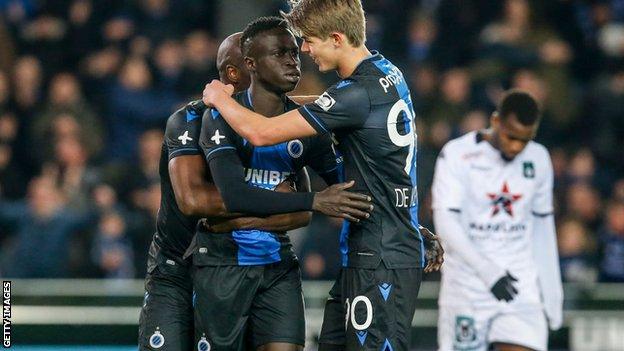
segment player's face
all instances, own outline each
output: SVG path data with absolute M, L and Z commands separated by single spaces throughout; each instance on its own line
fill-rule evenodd
M 514 159 L 519 153 L 523 151 L 527 144 L 535 137 L 538 126 L 538 122 L 531 126 L 526 126 L 519 122 L 515 116 L 511 115 L 505 119 L 501 119 L 497 114 L 492 117 L 492 126 L 494 130 L 497 145 L 504 158 L 509 161 Z
M 324 72 L 335 70 L 337 66 L 335 58 L 335 46 L 332 38 L 330 37 L 325 40 L 323 40 L 317 37 L 310 37 L 304 36 L 301 48 L 301 51 L 309 55 L 319 67 L 319 71 Z
M 295 37 L 290 31 L 282 29 L 276 29 L 265 33 L 257 37 L 254 50 L 255 62 L 255 77 L 261 81 L 274 88 L 272 90 L 282 93 L 292 91 L 298 83 L 300 78 L 300 66 L 299 49 Z

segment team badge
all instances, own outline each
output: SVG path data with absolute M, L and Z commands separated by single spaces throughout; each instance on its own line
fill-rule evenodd
M 525 178 L 534 178 L 535 176 L 535 171 L 533 162 L 529 161 L 523 163 L 523 174 Z
M 157 349 L 161 348 L 164 344 L 165 343 L 165 339 L 164 335 L 161 334 L 158 328 L 157 328 L 155 332 L 151 336 L 149 339 L 149 343 L 152 348 Z
M 455 337 L 456 343 L 460 344 L 464 344 L 474 342 L 477 338 L 476 331 L 473 318 L 465 316 L 456 316 Z
M 333 107 L 336 102 L 327 92 L 325 92 L 314 102 L 325 111 L 327 111 L 332 107 Z
M 509 188 L 507 182 L 504 182 L 502 189 L 500 193 L 488 193 L 487 195 L 490 199 L 493 207 L 491 216 L 493 217 L 499 213 L 502 209 L 509 215 L 513 217 L 513 203 L 522 198 L 522 194 L 514 194 L 510 193 Z
M 292 140 L 287 143 L 287 150 L 290 156 L 294 158 L 299 158 L 303 153 L 303 143 L 299 140 Z
M 197 349 L 200 351 L 209 351 L 211 350 L 211 346 L 209 342 L 206 339 L 205 335 L 203 336 L 202 336 L 197 345 Z

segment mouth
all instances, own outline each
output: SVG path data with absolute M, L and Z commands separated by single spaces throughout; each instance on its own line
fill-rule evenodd
M 299 81 L 301 73 L 296 71 L 294 72 L 286 73 L 284 76 L 288 81 L 295 82 Z

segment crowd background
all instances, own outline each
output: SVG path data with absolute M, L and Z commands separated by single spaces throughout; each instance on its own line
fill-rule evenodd
M 228 35 L 222 24 L 235 16 L 243 24 L 254 18 L 242 18 L 262 3 L 262 15 L 288 9 L 284 1 L 122 0 L 0 0 L 0 276 L 19 278 L 52 278 L 61 277 L 142 278 L 160 200 L 158 164 L 166 118 L 177 108 L 200 95 L 204 84 L 217 77 L 215 58 L 219 40 Z M 558 243 L 564 280 L 583 283 L 624 281 L 624 0 L 502 0 L 364 0 L 368 25 L 368 48 L 379 50 L 404 70 L 417 111 L 420 218 L 424 225 L 431 225 L 430 188 L 436 156 L 447 141 L 471 130 L 484 128 L 501 94 L 512 86 L 530 91 L 543 106 L 543 118 L 537 140 L 549 148 L 554 167 Z M 309 227 L 291 233 L 307 279 L 333 279 L 339 266 L 338 247 L 339 221 L 316 215 Z M 335 74 L 319 74 L 314 64 L 303 54 L 303 77 L 296 94 L 318 94 L 337 79 Z M 314 178 L 314 187 L 320 189 L 323 183 Z

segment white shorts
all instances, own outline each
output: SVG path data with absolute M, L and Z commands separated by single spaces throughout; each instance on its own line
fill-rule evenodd
M 540 351 L 547 350 L 548 336 L 548 330 L 547 321 L 544 313 L 541 309 L 507 312 L 501 312 L 499 308 L 486 308 L 477 310 L 470 306 L 441 306 L 439 311 L 438 330 L 438 339 L 439 351 L 486 351 L 490 344 L 499 342 L 517 345 Z

